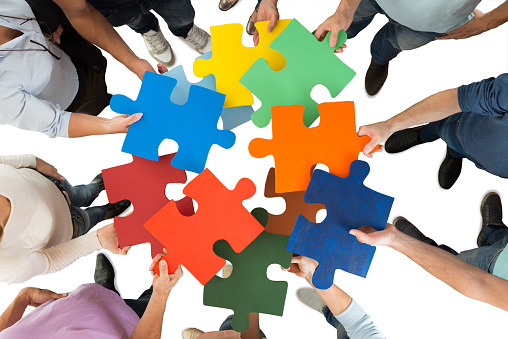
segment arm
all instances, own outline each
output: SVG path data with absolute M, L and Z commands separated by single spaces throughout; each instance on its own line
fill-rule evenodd
M 258 7 L 255 8 L 257 13 L 254 22 L 269 21 L 270 22 L 267 28 L 268 32 L 270 32 L 275 28 L 276 24 L 279 19 L 279 15 L 277 6 L 278 0 L 263 0 L 258 3 Z M 253 37 L 254 45 L 257 46 L 259 42 L 259 32 L 256 30 Z
M 342 30 L 346 31 L 352 23 L 354 14 L 359 5 L 362 0 L 342 0 L 339 5 L 335 13 L 324 21 L 316 30 L 314 34 L 318 40 L 322 41 L 328 31 L 332 32 L 331 33 L 330 40 L 330 47 L 334 47 L 337 42 L 339 31 Z M 341 52 L 346 47 L 345 45 L 337 49 L 336 51 Z
M 64 12 L 71 24 L 81 36 L 90 42 L 105 50 L 134 73 L 142 80 L 145 71 L 155 72 L 152 66 L 145 60 L 138 58 L 132 50 L 127 45 L 107 20 L 92 6 L 84 0 L 54 0 Z
M 140 119 L 142 116 L 141 112 L 131 115 L 121 115 L 111 119 L 107 119 L 80 113 L 72 113 L 69 122 L 68 134 L 70 138 L 74 138 L 92 135 L 97 135 L 121 133 L 127 133 L 129 126 Z
M 66 179 L 58 173 L 57 169 L 53 166 L 38 158 L 31 154 L 26 154 L 23 155 L 0 156 L 0 164 L 4 164 L 9 165 L 17 169 L 24 168 L 32 168 L 45 175 L 50 176 L 57 179 L 61 181 Z
M 460 293 L 470 298 L 481 301 L 502 309 L 508 312 L 508 297 L 505 292 L 508 288 L 508 281 L 495 276 L 480 269 L 437 247 L 429 245 L 411 237 L 399 231 L 392 224 L 387 224 L 386 230 L 381 231 L 377 231 L 367 226 L 363 226 L 358 230 L 351 230 L 350 233 L 355 236 L 359 242 L 368 244 L 374 246 L 388 246 L 405 255 L 435 277 L 442 281 Z

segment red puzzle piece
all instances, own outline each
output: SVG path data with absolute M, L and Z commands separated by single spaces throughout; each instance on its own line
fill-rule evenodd
M 169 201 L 165 194 L 166 185 L 170 183 L 184 183 L 188 180 L 185 171 L 172 167 L 171 162 L 175 154 L 161 156 L 157 162 L 134 156 L 131 163 L 107 169 L 102 171 L 109 202 L 113 203 L 125 199 L 130 200 L 135 210 L 131 215 L 124 217 L 115 217 L 114 222 L 120 247 L 135 245 L 147 242 L 151 244 L 152 257 L 162 252 L 163 245 L 156 239 L 143 227 L 144 223 L 165 205 Z M 186 197 L 176 202 L 176 206 L 182 214 L 191 216 L 194 212 L 193 204 L 191 197 Z
M 198 204 L 198 210 L 192 217 L 186 217 L 179 213 L 173 200 L 165 206 L 145 224 L 146 229 L 156 237 L 168 250 L 168 255 L 163 258 L 167 261 L 169 272 L 173 272 L 179 264 L 183 265 L 204 285 L 226 264 L 225 260 L 214 254 L 213 247 L 214 243 L 219 240 L 226 240 L 235 252 L 239 253 L 257 237 L 264 229 L 242 204 L 243 200 L 247 199 L 254 195 L 256 189 L 254 183 L 246 178 L 241 179 L 237 184 L 234 190 L 227 189 L 214 175 L 210 170 L 206 169 L 184 188 L 183 193 L 195 199 Z

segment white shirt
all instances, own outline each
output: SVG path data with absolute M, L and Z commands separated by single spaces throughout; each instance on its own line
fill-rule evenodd
M 64 111 L 72 102 L 77 93 L 79 85 L 77 71 L 70 58 L 63 51 L 61 60 L 54 59 L 48 51 L 0 51 L 0 124 L 8 124 L 23 129 L 43 132 L 50 137 L 68 137 L 68 127 L 71 113 Z M 23 24 L 24 20 L 0 17 L 0 25 L 22 32 L 21 36 L 1 45 L 0 50 L 23 49 L 44 49 L 29 40 L 35 41 L 47 47 L 49 44 L 42 32 L 36 20 L 29 20 Z M 29 5 L 23 0 L 2 0 L 0 4 L 0 14 L 5 15 L 24 18 L 35 18 Z

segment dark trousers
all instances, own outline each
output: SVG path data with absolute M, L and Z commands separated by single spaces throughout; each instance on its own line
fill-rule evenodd
M 138 299 L 124 299 L 125 302 L 141 319 L 148 305 L 150 299 L 153 292 L 153 286 L 150 287 L 150 288 L 144 291 Z M 106 285 L 108 284 L 104 284 L 100 286 L 102 286 L 120 295 L 114 286 Z

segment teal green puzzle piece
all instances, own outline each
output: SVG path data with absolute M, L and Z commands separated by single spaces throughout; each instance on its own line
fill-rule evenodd
M 211 279 L 205 286 L 203 299 L 204 305 L 231 309 L 235 311 L 231 325 L 236 332 L 245 332 L 249 326 L 248 314 L 253 313 L 262 313 L 282 316 L 287 292 L 288 283 L 284 281 L 270 281 L 266 275 L 268 266 L 277 263 L 286 268 L 290 267 L 292 254 L 285 249 L 290 236 L 271 234 L 264 231 L 240 253 L 235 253 L 228 243 L 222 239 L 214 244 L 214 252 L 219 256 L 230 261 L 234 267 L 230 277 L 226 279 L 216 276 Z M 266 210 L 258 208 L 251 213 L 264 227 L 268 220 L 268 214 Z
M 295 18 L 278 37 L 270 44 L 270 48 L 281 52 L 286 59 L 286 66 L 278 72 L 274 72 L 263 59 L 258 59 L 239 81 L 262 102 L 262 106 L 252 114 L 252 121 L 258 127 L 264 127 L 268 125 L 271 119 L 270 107 L 282 105 L 301 105 L 305 106 L 304 123 L 308 128 L 319 116 L 318 105 L 310 96 L 312 89 L 318 84 L 324 85 L 333 97 L 337 96 L 353 78 L 357 74 L 334 54 L 335 47 L 329 47 L 330 32 L 321 43 L 303 26 Z M 340 31 L 336 46 L 342 46 L 347 38 L 345 31 Z

